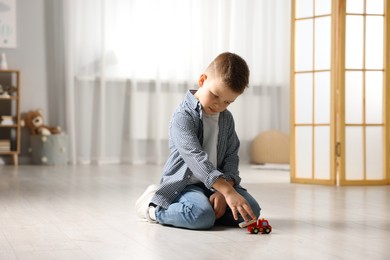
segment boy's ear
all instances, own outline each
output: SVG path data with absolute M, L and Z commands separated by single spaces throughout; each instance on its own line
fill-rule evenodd
M 201 74 L 198 80 L 198 83 L 199 87 L 203 86 L 204 82 L 207 78 L 207 75 L 205 74 Z

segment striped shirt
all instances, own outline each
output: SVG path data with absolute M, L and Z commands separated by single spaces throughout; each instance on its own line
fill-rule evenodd
M 213 185 L 219 177 L 234 181 L 235 185 L 239 185 L 241 180 L 238 169 L 239 160 L 238 153 L 240 143 L 235 131 L 233 115 L 227 109 L 220 113 L 219 120 L 219 128 L 217 148 L 217 168 L 209 161 L 207 153 L 202 149 L 203 139 L 203 129 L 201 104 L 194 96 L 195 91 L 190 89 L 187 93 L 182 103 L 178 106 L 171 119 L 169 126 L 169 142 L 170 154 L 163 170 L 163 175 L 161 179 L 159 188 L 152 199 L 153 203 L 162 207 L 167 208 L 188 184 L 193 175 L 203 183 L 208 189 L 212 189 Z

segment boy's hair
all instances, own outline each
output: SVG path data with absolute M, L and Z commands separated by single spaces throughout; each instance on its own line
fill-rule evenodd
M 223 83 L 232 90 L 237 93 L 242 94 L 248 85 L 249 81 L 249 75 L 250 73 L 249 68 L 245 60 L 238 55 L 233 53 L 225 52 L 218 55 L 211 63 L 206 70 L 213 73 L 216 77 L 220 77 Z

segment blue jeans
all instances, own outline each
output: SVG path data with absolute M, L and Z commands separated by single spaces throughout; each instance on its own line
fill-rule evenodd
M 237 224 L 245 220 L 239 215 L 239 220 L 234 220 L 232 212 L 228 206 L 224 215 L 220 218 L 216 219 L 213 207 L 210 203 L 209 197 L 212 193 L 207 189 L 201 185 L 188 185 L 170 206 L 166 209 L 159 206 L 156 209 L 156 219 L 160 224 L 189 229 L 209 229 L 215 225 L 239 226 Z M 255 215 L 258 217 L 260 212 L 260 206 L 252 196 L 242 187 L 239 186 L 234 188 L 238 193 L 246 199 L 251 207 Z

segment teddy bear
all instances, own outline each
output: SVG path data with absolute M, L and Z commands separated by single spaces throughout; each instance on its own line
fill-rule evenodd
M 21 121 L 22 125 L 23 126 L 27 127 L 31 135 L 43 135 L 47 136 L 48 135 L 57 134 L 61 133 L 61 128 L 57 126 L 57 127 L 48 126 L 43 124 L 43 117 L 42 112 L 39 108 L 38 110 L 31 110 L 24 114 L 22 122 Z

